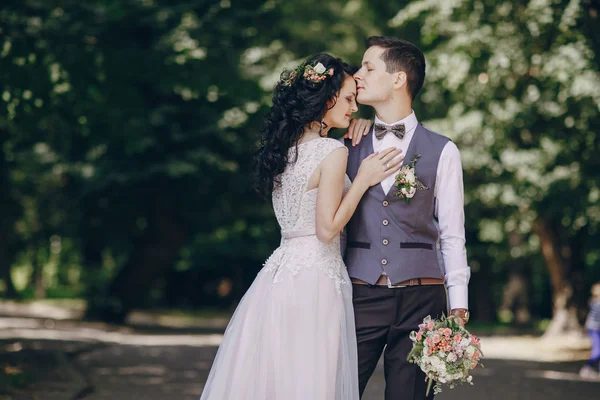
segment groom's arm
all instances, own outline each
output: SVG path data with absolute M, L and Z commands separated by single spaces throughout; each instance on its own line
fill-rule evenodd
M 464 193 L 462 167 L 460 152 L 454 143 L 449 141 L 442 151 L 437 171 L 435 191 L 436 202 L 435 213 L 438 220 L 440 232 L 441 250 L 445 268 L 445 278 L 448 291 L 449 305 L 451 310 L 468 309 L 468 284 L 471 272 L 467 263 L 465 241 Z

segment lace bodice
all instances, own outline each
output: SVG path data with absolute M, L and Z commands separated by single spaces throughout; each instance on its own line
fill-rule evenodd
M 275 272 L 274 281 L 278 280 L 276 275 L 284 270 L 290 271 L 294 274 L 298 272 L 303 268 L 321 268 L 340 285 L 346 281 L 340 272 L 344 266 L 340 252 L 340 242 L 339 235 L 327 244 L 319 241 L 315 236 L 316 218 L 316 203 L 318 188 L 307 190 L 309 180 L 321 162 L 333 151 L 344 146 L 341 142 L 328 138 L 319 138 L 300 144 L 297 148 L 298 156 L 296 160 L 296 147 L 290 148 L 288 158 L 290 162 L 283 173 L 278 176 L 278 182 L 274 189 L 272 198 L 274 210 L 279 224 L 284 235 L 280 246 L 265 263 L 265 267 Z M 345 175 L 344 194 L 350 186 L 350 179 Z M 286 238 L 285 233 L 301 233 L 297 236 L 292 238 Z
M 296 231 L 314 227 L 316 222 L 315 217 L 317 188 L 307 191 L 308 181 L 324 158 L 333 151 L 344 146 L 341 142 L 328 138 L 318 138 L 297 146 L 298 156 L 297 161 L 293 162 L 296 158 L 296 147 L 290 148 L 288 158 L 291 162 L 277 179 L 279 183 L 275 187 L 273 194 L 273 205 L 277 219 L 282 231 Z M 346 176 L 346 191 L 350 182 Z

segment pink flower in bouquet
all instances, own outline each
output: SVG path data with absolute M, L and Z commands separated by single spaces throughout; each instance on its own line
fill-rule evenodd
M 481 349 L 481 344 L 479 338 L 473 335 L 471 338 L 471 343 L 475 345 L 480 351 Z
M 419 342 L 422 338 L 422 331 L 419 331 L 416 336 L 416 338 Z
M 434 334 L 433 337 L 433 343 L 437 343 L 436 344 L 440 342 L 440 335 L 438 334 Z
M 430 321 L 427 325 L 427 329 L 430 331 L 432 331 L 433 330 L 435 325 L 433 321 Z
M 444 330 L 444 334 L 446 337 L 450 337 L 452 334 L 452 330 L 448 328 L 445 328 Z
M 461 342 L 462 338 L 463 337 L 459 334 L 458 334 L 454 336 L 454 342 L 459 343 Z

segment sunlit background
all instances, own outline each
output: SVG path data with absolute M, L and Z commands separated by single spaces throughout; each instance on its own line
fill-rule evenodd
M 427 127 L 450 137 L 461 149 L 464 171 L 467 248 L 472 274 L 470 286 L 471 328 L 487 338 L 492 354 L 537 354 L 539 359 L 585 359 L 588 344 L 583 327 L 592 283 L 600 281 L 600 7 L 595 0 L 424 0 L 395 2 L 387 0 L 230 0 L 214 1 L 192 0 L 4 0 L 0 8 L 0 346 L 0 394 L 26 391 L 45 375 L 27 370 L 28 362 L 11 358 L 27 349 L 59 348 L 75 360 L 82 342 L 210 347 L 205 359 L 188 369 L 207 368 L 227 320 L 266 259 L 281 237 L 270 204 L 252 192 L 252 157 L 273 86 L 284 68 L 292 68 L 310 55 L 324 50 L 353 63 L 360 63 L 366 36 L 394 35 L 415 42 L 427 56 L 427 79 L 413 109 Z M 572 338 L 570 350 L 550 354 L 537 338 Z M 200 396 L 203 378 L 190 373 L 195 386 L 180 381 L 182 398 Z M 499 339 L 508 335 L 528 335 L 521 349 Z M 359 114 L 369 119 L 373 111 L 363 106 Z

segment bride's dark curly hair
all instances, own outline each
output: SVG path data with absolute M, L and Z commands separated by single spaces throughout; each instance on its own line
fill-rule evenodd
M 357 68 L 344 62 L 340 59 L 325 53 L 321 53 L 309 58 L 296 69 L 291 71 L 284 71 L 279 82 L 275 87 L 272 101 L 273 105 L 265 117 L 260 146 L 255 157 L 255 185 L 258 192 L 265 197 L 270 196 L 277 181 L 277 176 L 283 172 L 288 162 L 288 153 L 291 146 L 296 146 L 303 133 L 304 128 L 313 122 L 321 122 L 327 110 L 334 106 L 344 81 L 346 77 L 351 76 L 356 72 Z M 328 70 L 333 69 L 333 76 L 327 75 L 324 80 L 316 82 L 303 77 L 304 67 L 308 65 L 314 68 L 319 62 Z

